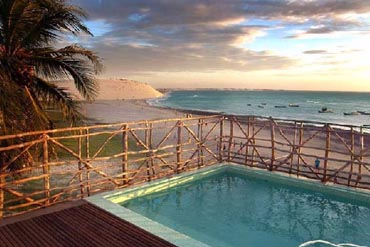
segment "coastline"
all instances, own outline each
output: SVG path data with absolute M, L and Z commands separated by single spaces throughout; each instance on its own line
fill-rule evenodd
M 176 109 L 168 107 L 156 106 L 149 104 L 146 99 L 141 99 L 139 100 L 133 99 L 127 100 L 97 100 L 93 102 L 81 102 L 81 111 L 87 118 L 87 124 L 98 124 L 128 122 L 147 120 L 153 120 L 171 118 L 184 118 L 189 115 L 196 116 L 204 116 L 219 115 L 223 113 L 220 113 L 194 110 Z
M 211 112 L 196 110 L 178 109 L 162 106 L 152 105 L 148 103 L 148 99 L 131 99 L 129 100 L 100 100 L 92 102 L 93 103 L 82 102 L 81 106 L 83 114 L 88 117 L 87 123 L 88 125 L 118 123 L 164 119 L 171 119 L 191 117 L 218 115 L 232 116 L 233 115 L 221 112 Z M 351 143 L 352 130 L 359 135 L 360 129 L 353 128 L 349 125 L 338 125 L 329 123 L 334 128 L 332 129 L 338 132 L 345 143 Z M 285 126 L 285 133 L 288 137 L 294 135 L 294 129 L 300 126 L 293 127 L 296 125 L 294 120 L 278 119 L 273 118 L 279 126 Z M 305 125 L 305 135 L 309 136 L 322 128 L 326 124 L 322 122 L 308 121 L 304 121 Z M 271 132 L 270 126 L 265 126 L 260 133 L 261 136 L 266 139 L 270 138 Z M 364 139 L 363 141 L 366 146 L 370 143 L 370 128 L 364 128 Z M 317 138 L 312 144 L 321 146 L 324 145 L 325 136 L 317 136 Z M 337 138 L 332 143 L 336 143 L 337 149 L 346 150 L 341 141 Z M 355 138 L 354 142 L 357 149 L 361 143 L 360 138 Z M 265 120 L 269 121 L 268 117 L 261 119 L 260 123 Z M 246 118 L 246 116 L 239 116 L 242 120 Z M 299 123 L 301 121 L 295 120 Z M 258 118 L 259 116 L 254 116 Z
M 147 103 L 146 100 L 98 100 L 90 103 L 88 102 L 81 102 L 81 111 L 87 118 L 87 124 L 98 124 L 128 122 L 138 121 L 145 120 L 153 120 L 169 118 L 178 118 L 185 117 L 184 112 L 173 109 L 169 109 L 152 106 Z
M 308 136 L 312 135 L 316 132 L 320 130 L 327 124 L 333 127 L 333 131 L 337 132 L 346 144 L 351 144 L 352 134 L 360 134 L 362 130 L 364 137 L 362 142 L 367 146 L 370 142 L 370 127 L 363 126 L 364 129 L 360 130 L 360 127 L 350 125 L 333 123 L 329 122 L 325 122 L 302 120 L 281 119 L 277 118 L 273 118 L 279 126 L 283 126 L 285 134 L 289 137 L 294 136 L 294 128 L 299 128 L 299 126 L 295 126 L 295 122 L 299 123 L 301 122 L 305 123 L 305 135 Z M 139 101 L 135 101 L 136 104 L 141 105 L 145 105 L 149 109 L 159 109 L 163 110 L 168 113 L 175 112 L 182 113 L 184 118 L 190 113 L 193 117 L 202 116 L 223 115 L 227 117 L 236 116 L 240 117 L 243 122 L 249 116 L 245 115 L 236 115 L 230 114 L 223 112 L 215 112 L 196 110 L 178 109 L 169 107 L 152 105 L 147 102 L 147 100 L 143 100 Z M 267 139 L 270 138 L 271 130 L 271 126 L 265 126 L 260 133 L 262 137 Z M 315 141 L 311 141 L 314 145 L 321 146 L 323 147 L 326 136 L 317 136 Z M 345 151 L 346 147 L 343 146 L 343 142 L 337 138 L 332 144 L 334 146 L 339 150 Z M 361 144 L 360 138 L 354 138 L 354 144 L 358 149 Z M 269 117 L 258 116 L 253 116 L 263 120 L 261 122 L 265 121 L 269 121 Z M 242 135 L 244 134 L 239 131 L 239 134 Z M 163 116 L 162 118 L 167 118 Z M 253 117 L 251 114 L 250 117 Z
M 89 118 L 94 117 L 95 124 L 108 123 L 120 123 L 150 120 L 187 118 L 189 113 L 194 117 L 216 115 L 223 114 L 227 117 L 231 117 L 231 114 L 208 112 L 204 111 L 176 109 L 152 105 L 145 100 L 116 100 L 114 101 L 97 101 L 91 104 L 85 104 L 85 108 L 90 112 Z M 274 142 L 284 148 L 290 143 L 285 140 L 296 140 L 294 145 L 298 145 L 298 136 L 300 131 L 302 131 L 302 144 L 304 149 L 305 155 L 299 158 L 305 161 L 302 165 L 314 163 L 314 157 L 320 157 L 321 163 L 324 164 L 325 160 L 322 150 L 326 149 L 328 132 L 326 128 L 327 124 L 321 122 L 319 126 L 312 123 L 301 125 L 299 121 L 282 121 L 276 120 L 273 129 L 269 117 L 257 120 L 252 130 L 255 134 L 261 145 L 271 141 L 272 136 L 274 136 Z M 342 158 L 344 159 L 348 158 L 348 151 L 351 147 L 355 150 L 362 150 L 370 144 L 370 133 L 365 133 L 361 134 L 354 129 L 345 128 L 341 129 L 332 125 L 329 131 L 331 134 L 330 149 L 335 151 L 335 156 L 330 156 L 330 169 L 338 169 L 342 166 L 349 170 L 348 165 L 343 166 L 343 163 L 338 163 L 338 159 Z M 233 131 L 236 137 L 243 137 L 247 129 L 247 125 L 245 124 L 246 116 L 238 116 L 243 123 L 244 131 L 235 126 Z M 230 132 L 230 125 L 226 120 L 224 128 L 225 133 Z M 157 138 L 161 137 L 164 133 L 156 133 Z M 262 155 L 267 151 L 262 149 Z M 234 140 L 234 145 L 238 142 Z

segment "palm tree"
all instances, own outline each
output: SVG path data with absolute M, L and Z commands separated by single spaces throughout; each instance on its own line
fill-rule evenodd
M 97 85 L 93 78 L 101 69 L 101 63 L 95 53 L 78 45 L 72 45 L 58 49 L 51 47 L 67 35 L 77 35 L 81 33 L 92 35 L 80 19 L 86 14 L 78 7 L 69 5 L 63 0 L 0 0 L 0 115 L 1 129 L 0 134 L 6 134 L 52 128 L 52 122 L 45 110 L 45 106 L 52 106 L 60 109 L 66 119 L 73 123 L 81 116 L 78 110 L 78 105 L 67 91 L 51 81 L 73 79 L 75 85 L 79 92 L 88 100 L 94 99 L 97 91 Z
M 62 41 L 67 35 L 74 35 L 82 34 L 92 35 L 88 29 L 82 22 L 81 18 L 85 17 L 85 13 L 78 7 L 67 4 L 65 0 L 0 0 L 0 135 L 4 135 L 52 128 L 53 124 L 47 112 L 46 107 L 55 107 L 62 112 L 65 119 L 73 123 L 81 117 L 77 103 L 66 90 L 60 87 L 54 82 L 60 80 L 72 79 L 76 87 L 83 97 L 89 101 L 95 98 L 98 87 L 93 77 L 102 70 L 99 58 L 94 52 L 77 45 L 70 45 L 63 48 L 54 48 L 58 41 Z M 0 170 L 4 169 L 3 165 L 4 161 L 9 160 L 12 154 L 2 154 L 0 162 Z M 1 141 L 0 146 L 9 145 L 6 141 Z M 15 162 L 10 169 L 18 169 Z M 22 165 L 32 165 L 23 160 Z

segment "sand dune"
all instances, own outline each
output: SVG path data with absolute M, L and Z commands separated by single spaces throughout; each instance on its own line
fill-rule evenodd
M 119 100 L 126 99 L 124 100 L 137 99 L 146 99 L 160 97 L 164 95 L 149 85 L 148 84 L 126 79 L 98 79 L 99 87 L 99 92 L 96 100 Z M 79 94 L 77 90 L 74 86 L 72 82 L 59 82 L 58 86 L 64 87 L 78 99 L 83 99 L 83 97 Z

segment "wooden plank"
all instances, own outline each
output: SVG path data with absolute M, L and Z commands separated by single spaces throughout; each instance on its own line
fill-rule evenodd
M 146 247 L 150 246 L 157 247 L 173 247 L 176 246 L 154 235 L 143 230 L 138 227 L 111 214 L 95 206 L 88 203 L 84 203 L 81 205 L 69 208 L 6 225 L 0 226 L 0 245 L 4 247 L 13 246 L 25 246 L 29 247 L 38 246 L 110 246 L 119 246 L 130 247 L 128 246 Z

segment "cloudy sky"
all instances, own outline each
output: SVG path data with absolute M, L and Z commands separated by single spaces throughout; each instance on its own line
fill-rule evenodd
M 337 90 L 370 91 L 370 1 L 364 0 L 216 0 L 212 1 L 188 0 L 72 0 L 70 1 L 86 10 L 89 16 L 86 23 L 95 36 L 67 40 L 80 43 L 97 51 L 104 60 L 105 70 L 103 77 L 122 77 L 147 82 L 156 87 L 227 87 L 269 89 Z

